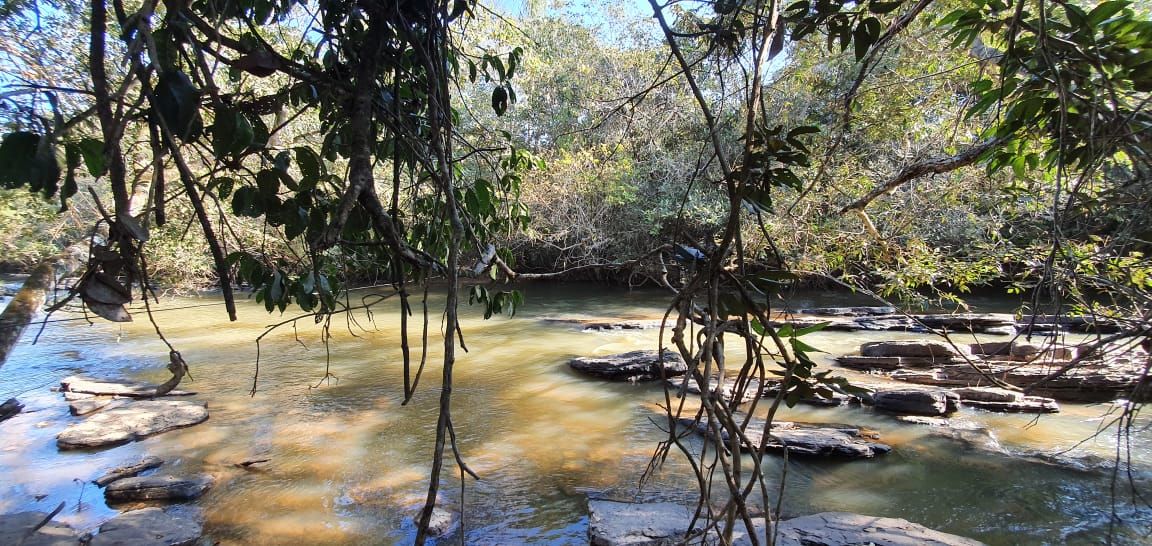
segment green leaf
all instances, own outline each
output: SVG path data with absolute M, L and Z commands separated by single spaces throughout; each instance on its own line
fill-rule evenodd
M 104 145 L 102 141 L 92 138 L 84 138 L 77 143 L 77 147 L 83 158 L 83 160 L 90 175 L 95 178 L 102 176 L 105 172 L 106 168 L 106 163 L 104 153 Z
M 220 199 L 226 199 L 233 191 L 235 184 L 235 180 L 230 177 L 218 177 L 210 181 L 206 189 L 209 191 L 216 190 L 217 194 Z
M 1109 1 L 1100 3 L 1087 14 L 1087 23 L 1094 27 L 1099 25 L 1126 8 L 1131 4 L 1126 1 Z
M 497 86 L 493 91 L 491 101 L 492 108 L 498 116 L 502 116 L 507 110 L 509 102 L 509 96 L 507 90 L 502 86 Z
M 302 177 L 302 182 L 310 183 L 313 187 L 323 174 L 323 167 L 322 160 L 316 152 L 310 148 L 301 146 L 294 149 L 296 161 Z
M 164 71 L 160 76 L 155 91 L 155 106 L 158 114 L 177 139 L 185 141 L 192 140 L 198 137 L 203 127 L 199 111 L 200 104 L 200 92 L 193 84 L 188 76 L 180 71 Z
M 279 193 L 281 180 L 280 173 L 273 169 L 264 169 L 257 174 L 257 186 L 261 197 L 266 198 L 270 198 L 274 197 Z
M 213 151 L 217 159 L 224 159 L 228 156 L 240 154 L 252 144 L 254 136 L 253 126 L 242 113 L 226 110 L 222 110 L 217 112 L 216 120 L 211 128 Z

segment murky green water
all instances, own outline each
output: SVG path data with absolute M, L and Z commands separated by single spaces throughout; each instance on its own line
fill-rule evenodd
M 19 395 L 30 411 L 0 425 L 0 511 L 49 510 L 63 500 L 68 504 L 60 519 L 82 528 L 94 527 L 115 513 L 89 481 L 113 466 L 150 454 L 168 459 L 167 472 L 210 472 L 218 482 L 201 501 L 210 536 L 224 544 L 386 544 L 411 542 L 413 517 L 423 498 L 431 454 L 440 375 L 439 300 L 432 302 L 432 352 L 416 400 L 403 407 L 398 326 L 394 300 L 378 306 L 374 322 L 359 314 L 355 325 L 335 320 L 329 363 L 318 327 L 308 320 L 277 330 L 263 339 L 256 396 L 249 396 L 255 370 L 256 338 L 266 325 L 283 320 L 253 303 L 241 304 L 241 321 L 228 324 L 222 307 L 213 297 L 165 300 L 155 318 L 191 366 L 194 382 L 181 385 L 208 403 L 212 418 L 204 424 L 98 452 L 57 452 L 53 437 L 72 420 L 59 394 L 47 391 L 59 378 L 77 372 L 162 381 L 168 352 L 142 315 L 126 327 L 70 321 L 50 323 L 38 345 L 30 345 L 33 329 L 0 372 L 0 396 Z M 673 459 L 642 492 L 636 483 L 662 433 L 651 421 L 664 394 L 658 386 L 603 383 L 575 375 L 565 365 L 569 358 L 655 347 L 658 331 L 587 332 L 546 318 L 658 318 L 668 297 L 662 293 L 615 291 L 589 285 L 527 286 L 528 305 L 513 319 L 482 320 L 478 309 L 466 308 L 463 327 L 469 352 L 459 357 L 454 395 L 455 422 L 463 457 L 483 480 L 464 483 L 466 540 L 470 544 L 586 544 L 586 495 L 628 499 L 693 499 L 694 487 L 683 461 Z M 996 544 L 1095 543 L 1106 537 L 1112 512 L 1111 477 L 999 454 L 857 407 L 785 410 L 780 419 L 860 424 L 877 430 L 896 450 L 883 458 L 860 462 L 791 462 L 786 483 L 785 516 L 839 510 L 902 518 Z M 960 418 L 986 426 L 1008 451 L 1068 449 L 1097 432 L 1110 405 L 1065 405 L 1063 414 L 1038 418 L 966 410 Z M 1134 509 L 1125 492 L 1117 500 L 1120 542 L 1145 541 L 1152 511 Z M 809 342 L 833 354 L 852 352 L 861 342 L 916 335 L 820 333 Z M 1139 433 L 1133 448 L 1136 479 L 1148 486 L 1152 449 L 1147 432 Z M 1114 432 L 1104 432 L 1072 453 L 1113 457 L 1116 447 Z M 460 480 L 453 469 L 445 477 L 444 502 L 457 509 L 461 502 Z M 793 307 L 858 303 L 814 294 L 793 301 Z M 271 459 L 250 472 L 232 464 L 250 459 Z M 772 458 L 772 475 L 779 475 L 780 461 Z M 324 382 L 326 365 L 334 378 Z M 418 325 L 411 341 L 418 346 Z

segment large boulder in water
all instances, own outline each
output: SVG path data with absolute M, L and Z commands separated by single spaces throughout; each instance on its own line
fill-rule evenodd
M 154 401 L 140 401 L 104 411 L 68 427 L 57 436 L 57 444 L 60 450 L 93 448 L 117 445 L 137 440 L 152 435 L 175 429 L 194 425 L 207 420 L 209 415 L 204 402 L 188 401 L 152 400 Z
M 672 503 L 631 503 L 606 500 L 589 500 L 589 534 L 590 544 L 594 546 L 659 546 L 680 544 L 684 542 L 693 513 L 687 507 Z
M 151 507 L 122 513 L 102 525 L 89 544 L 93 546 L 188 546 L 198 543 L 203 533 L 202 517 L 196 511 L 167 512 L 159 508 Z
M 968 538 L 936 531 L 903 519 L 878 517 L 839 512 L 827 512 L 790 519 L 782 522 L 778 528 L 779 535 L 776 544 L 780 546 L 844 545 L 868 544 L 878 546 L 981 546 L 981 542 Z
M 960 396 L 955 393 L 941 390 L 925 390 L 903 389 L 877 392 L 872 395 L 872 401 L 875 408 L 895 413 L 932 416 L 939 416 L 954 412 L 959 409 Z
M 687 372 L 687 365 L 678 353 L 665 349 L 662 354 L 652 350 L 642 350 L 601 357 L 578 357 L 569 362 L 570 367 L 579 372 L 605 379 L 621 381 L 647 381 L 682 375 Z
M 105 497 L 108 503 L 161 500 L 193 500 L 202 495 L 211 486 L 212 478 L 203 475 L 189 477 L 159 476 L 131 477 L 114 481 L 105 488 Z

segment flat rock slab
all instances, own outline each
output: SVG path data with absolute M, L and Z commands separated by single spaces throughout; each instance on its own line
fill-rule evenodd
M 787 520 L 779 524 L 778 546 L 847 545 L 904 546 L 979 546 L 983 543 L 968 538 L 936 531 L 903 519 L 878 517 L 839 512 L 827 512 Z
M 105 488 L 105 499 L 110 503 L 117 503 L 139 501 L 168 500 L 191 500 L 199 497 L 211 486 L 212 480 L 209 476 L 203 475 L 188 477 L 162 476 L 131 477 L 122 479 L 113 482 Z
M 175 514 L 166 512 L 159 508 L 152 507 L 123 513 L 103 524 L 99 529 L 99 533 L 92 538 L 89 546 L 185 546 L 196 544 L 203 534 L 202 521 L 194 514 Z
M 69 402 L 69 410 L 72 415 L 77 416 L 82 416 L 90 414 L 105 408 L 117 400 L 113 397 L 93 396 L 91 398 L 75 400 Z
M 127 397 L 134 398 L 152 398 L 155 394 L 157 385 L 119 381 L 112 381 L 100 380 L 78 376 L 71 376 L 61 380 L 61 390 L 66 392 Z M 174 390 L 164 396 L 187 396 L 196 394 L 195 392 Z
M 794 423 L 788 422 L 774 422 L 771 431 L 771 437 L 766 445 L 766 450 L 770 452 L 781 452 L 786 450 L 790 456 L 849 459 L 866 459 L 891 452 L 891 447 L 882 443 L 870 441 L 875 439 L 875 435 L 865 433 L 861 428 L 844 425 Z M 742 443 L 741 448 L 746 451 L 753 451 L 758 449 L 763 439 L 764 421 L 753 418 L 744 433 L 747 443 Z M 682 418 L 681 424 L 693 428 L 696 432 L 712 438 L 715 433 L 704 423 Z M 728 444 L 728 432 L 722 429 L 721 436 L 724 442 Z
M 687 366 L 678 353 L 665 349 L 662 355 L 653 350 L 642 350 L 602 357 L 582 357 L 573 359 L 569 363 L 570 367 L 582 373 L 605 379 L 620 381 L 648 381 L 682 375 L 687 372 Z
M 672 503 L 632 503 L 603 500 L 589 500 L 589 538 L 592 546 L 659 546 L 680 544 L 684 541 L 693 514 L 687 507 Z
M 40 546 L 76 546 L 79 542 L 79 535 L 71 528 L 60 523 L 49 522 L 30 536 L 28 536 L 28 531 L 47 518 L 49 514 L 42 512 L 32 511 L 0 515 L 0 544 L 7 545 Z
M 1060 410 L 1059 404 L 1054 400 L 1050 398 L 1026 396 L 1019 400 L 1007 402 L 991 401 L 964 401 L 964 405 L 989 411 L 1009 413 L 1058 413 Z
M 870 357 L 910 357 L 933 358 L 948 358 L 960 356 L 961 352 L 948 343 L 934 340 L 910 340 L 908 341 L 884 341 L 864 343 L 860 348 L 861 356 Z
M 888 306 L 856 306 L 854 307 L 828 307 L 801 309 L 797 313 L 818 316 L 832 316 L 853 317 L 868 316 L 891 315 L 896 313 L 896 308 Z
M 875 408 L 895 413 L 931 416 L 940 416 L 957 411 L 959 407 L 960 396 L 952 392 L 941 390 L 935 391 L 907 389 L 876 392 L 872 396 L 872 401 Z
M 963 537 L 933 530 L 906 520 L 837 512 L 827 512 L 782 521 L 777 528 L 779 533 L 776 544 L 782 546 L 836 546 L 859 545 L 886 546 L 982 546 L 980 542 Z M 702 537 L 698 529 L 706 526 L 706 521 L 700 520 L 690 536 L 688 528 L 693 512 L 687 507 L 672 503 L 632 503 L 602 500 L 589 500 L 589 539 L 592 546 L 659 546 L 685 544 L 718 544 L 714 535 Z M 741 523 L 733 532 L 733 546 L 744 546 L 753 544 Z M 767 526 L 762 518 L 752 518 L 753 527 L 762 545 Z
M 137 440 L 152 435 L 197 424 L 207 420 L 209 415 L 205 403 L 190 401 L 150 400 L 152 401 L 140 401 L 104 411 L 68 427 L 57 436 L 57 445 L 61 450 L 103 447 L 117 445 Z
M 164 463 L 163 459 L 153 456 L 147 456 L 137 462 L 120 466 L 112 469 L 92 482 L 99 486 L 103 487 L 118 480 L 135 476 L 140 473 L 160 466 Z

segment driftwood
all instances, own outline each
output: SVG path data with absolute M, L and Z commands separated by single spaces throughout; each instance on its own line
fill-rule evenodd
M 136 463 L 122 466 L 110 470 L 102 476 L 94 480 L 93 483 L 100 487 L 104 487 L 113 482 L 126 478 L 135 476 L 144 471 L 159 467 L 165 462 L 158 457 L 152 456 L 148 456 Z

